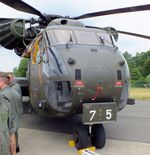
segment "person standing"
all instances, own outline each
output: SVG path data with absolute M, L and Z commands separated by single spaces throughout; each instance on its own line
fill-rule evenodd
M 14 127 L 14 123 L 13 116 L 11 112 L 11 108 L 8 98 L 4 96 L 0 93 L 0 155 L 16 155 L 16 144 L 15 133 L 16 129 Z M 0 82 L 1 84 L 1 80 Z
M 10 81 L 9 76 L 8 76 L 4 74 L 2 75 L 0 75 L 0 82 L 1 80 L 0 86 L 1 90 L 0 93 L 7 97 L 10 103 L 11 108 L 14 119 L 14 126 L 16 130 L 15 135 L 19 136 L 18 135 L 19 122 L 20 112 L 20 108 L 18 108 L 18 105 L 21 105 L 21 98 L 18 92 L 9 87 Z M 20 150 L 20 149 L 16 147 L 16 152 L 19 152 Z
M 14 76 L 12 74 L 8 74 L 10 81 L 9 87 L 14 88 L 12 89 L 16 90 L 20 95 L 22 99 L 22 94 L 20 85 L 16 82 L 14 80 Z
M 8 74 L 10 80 L 9 87 L 13 89 L 14 90 L 19 93 L 21 100 L 22 101 L 22 94 L 20 85 L 16 82 L 14 80 L 14 76 L 12 74 Z M 19 102 L 21 104 L 18 104 L 18 116 L 20 119 L 20 116 L 23 112 L 23 107 L 22 102 Z M 16 152 L 20 152 L 20 149 L 18 139 L 18 130 L 16 133 Z

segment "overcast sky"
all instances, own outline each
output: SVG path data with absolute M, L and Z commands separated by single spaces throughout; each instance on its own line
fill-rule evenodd
M 106 10 L 125 7 L 140 5 L 146 4 L 150 4 L 150 0 L 133 0 L 135 1 L 127 0 L 72 0 L 63 0 L 65 1 L 57 0 L 48 0 L 50 1 L 45 0 L 41 1 L 42 0 L 23 0 L 27 3 L 31 5 L 43 13 L 52 14 L 56 14 L 64 16 L 68 16 L 72 17 L 81 15 L 87 13 Z M 115 28 L 118 30 L 133 32 L 148 35 L 150 35 L 150 11 L 142 11 L 144 12 L 129 13 L 113 15 L 111 15 L 100 17 L 86 19 L 82 20 L 86 25 L 90 25 L 102 27 L 106 27 L 110 26 Z M 120 35 L 118 40 L 117 45 L 122 52 L 123 52 L 127 51 L 133 55 L 137 52 L 142 52 L 146 51 L 150 49 L 150 40 L 142 39 L 125 35 Z M 13 51 L 9 51 L 2 48 L 0 50 L 0 71 L 12 71 L 14 67 L 18 65 L 20 58 L 16 55 L 15 55 Z M 0 4 L 0 17 L 4 18 L 5 17 L 19 18 L 23 18 L 27 19 L 33 17 L 37 17 L 30 14 L 20 12 L 13 9 L 1 3 Z

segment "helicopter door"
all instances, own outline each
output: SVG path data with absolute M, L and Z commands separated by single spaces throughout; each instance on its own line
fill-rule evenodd
M 41 70 L 41 55 L 42 51 L 41 53 L 42 47 L 42 36 L 39 36 L 32 45 L 31 50 L 30 67 L 30 94 L 31 104 L 32 102 L 34 107 L 38 101 L 39 101 L 41 97 L 42 99 L 42 92 L 41 94 L 42 90 L 41 92 L 42 85 Z
M 71 88 L 70 81 L 66 80 L 64 80 L 67 74 L 67 70 L 64 63 L 62 59 L 55 49 L 51 49 L 51 47 L 48 48 L 47 47 L 43 54 L 43 64 L 42 68 L 43 76 L 43 84 L 45 89 L 44 90 L 46 97 L 51 107 L 58 110 L 65 111 L 67 110 L 67 108 L 71 107 L 72 103 L 71 104 L 72 98 L 72 92 Z

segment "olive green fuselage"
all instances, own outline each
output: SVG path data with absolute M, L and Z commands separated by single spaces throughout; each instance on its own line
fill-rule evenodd
M 114 46 L 113 40 L 111 34 L 102 29 L 86 28 L 82 26 L 71 26 L 50 25 L 39 35 L 38 39 L 34 40 L 30 48 L 31 52 L 29 71 L 30 91 L 30 97 L 31 103 L 36 112 L 42 115 L 50 117 L 60 117 L 64 116 L 73 115 L 77 113 L 82 113 L 82 103 L 104 103 L 115 102 L 118 110 L 121 110 L 126 104 L 128 97 L 128 88 L 129 72 L 127 63 L 123 56 L 116 46 Z

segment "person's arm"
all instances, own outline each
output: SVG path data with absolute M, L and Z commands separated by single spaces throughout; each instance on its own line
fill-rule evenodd
M 10 154 L 12 155 L 16 155 L 16 140 L 14 132 L 13 134 L 10 134 L 9 144 L 10 150 Z
M 16 141 L 15 134 L 16 130 L 14 124 L 13 114 L 11 112 L 11 107 L 9 102 L 7 102 L 9 109 L 8 113 L 9 113 L 8 123 L 9 133 L 9 142 L 10 154 L 12 155 L 16 155 Z M 8 99 L 7 101 L 9 101 Z

